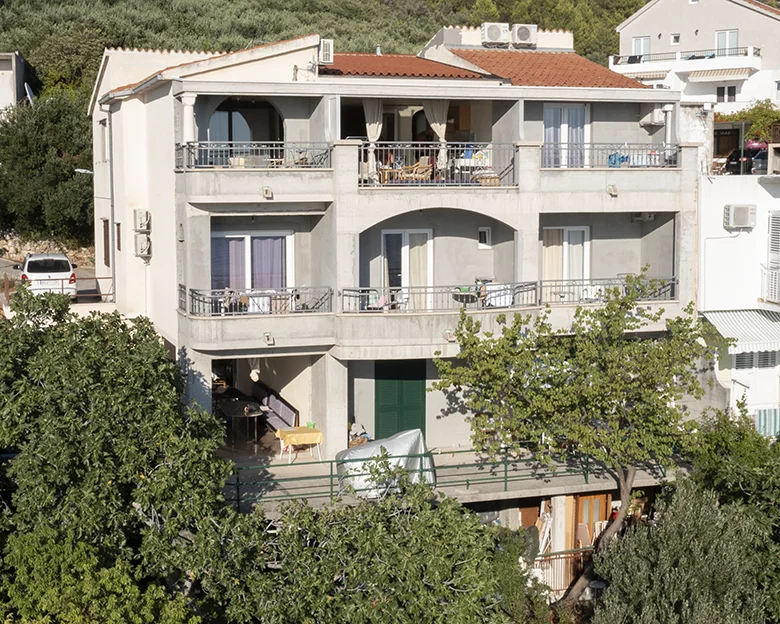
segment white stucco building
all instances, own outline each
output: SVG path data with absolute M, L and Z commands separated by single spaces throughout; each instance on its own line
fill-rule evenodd
M 577 305 L 598 305 L 605 286 L 618 285 L 645 266 L 666 285 L 648 303 L 675 315 L 697 293 L 697 215 L 698 145 L 681 144 L 676 130 L 680 93 L 652 89 L 573 54 L 571 33 L 538 31 L 534 44 L 484 44 L 481 29 L 451 27 L 441 30 L 418 55 L 332 54 L 332 44 L 314 35 L 228 54 L 126 50 L 106 50 L 91 104 L 95 142 L 95 227 L 98 274 L 114 278 L 117 309 L 126 316 L 146 315 L 187 368 L 189 399 L 211 406 L 212 379 L 230 370 L 229 383 L 249 395 L 267 387 L 324 432 L 323 457 L 330 458 L 346 446 L 349 425 L 358 421 L 374 438 L 420 427 L 431 449 L 469 447 L 469 424 L 464 413 L 452 413 L 444 395 L 425 391 L 437 377 L 433 354 L 458 355 L 453 333 L 463 307 L 490 328 L 498 314 L 552 307 L 554 324 L 568 326 Z M 556 550 L 575 545 L 574 524 L 601 522 L 608 516 L 610 480 L 586 479 L 563 486 L 527 485 L 525 495 L 469 490 L 456 495 L 475 501 L 551 496 L 569 528 L 553 537 Z M 574 491 L 597 499 L 569 500 Z
M 620 37 L 620 53 L 610 58 L 610 69 L 653 86 L 681 91 L 683 101 L 706 102 L 712 104 L 717 112 L 730 113 L 743 108 L 758 100 L 768 99 L 780 103 L 780 49 L 777 44 L 777 34 L 780 29 L 780 10 L 755 0 L 652 0 L 617 27 Z

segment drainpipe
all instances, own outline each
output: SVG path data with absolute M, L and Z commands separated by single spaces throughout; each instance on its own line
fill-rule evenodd
M 108 146 L 109 184 L 109 193 L 110 221 L 109 234 L 110 254 L 109 258 L 112 283 L 112 287 L 114 294 L 114 301 L 117 302 L 116 265 L 116 245 L 115 208 L 114 175 L 113 140 L 112 114 L 110 106 L 100 104 L 100 111 L 107 113 Z

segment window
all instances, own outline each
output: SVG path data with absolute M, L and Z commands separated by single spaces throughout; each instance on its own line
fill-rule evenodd
M 698 4 L 699 2 L 699 0 L 689 0 L 689 4 Z
M 588 105 L 562 105 L 545 103 L 543 113 L 543 136 L 544 140 L 543 157 L 543 167 L 548 168 L 569 167 L 578 168 L 587 167 L 589 152 L 584 146 L 590 142 L 590 109 Z
M 433 285 L 433 232 L 429 229 L 411 229 L 407 230 L 382 230 L 382 272 L 381 283 L 386 292 L 383 295 L 400 307 L 407 310 L 422 310 L 431 309 L 433 302 L 428 288 Z
M 212 290 L 230 289 L 240 291 L 255 289 L 282 289 L 294 286 L 293 279 L 293 234 L 289 231 L 254 231 L 250 232 L 213 232 L 211 240 L 211 272 Z
M 740 353 L 735 356 L 735 368 L 738 370 L 749 370 L 755 368 L 764 369 L 775 368 L 777 365 L 777 352 L 773 351 L 763 351 L 761 352 L 756 352 Z
M 105 266 L 110 267 L 110 244 L 111 246 L 110 237 L 110 225 L 108 219 L 102 219 L 103 235 L 103 261 Z
M 757 368 L 773 368 L 777 365 L 776 358 L 777 353 L 773 351 L 766 351 L 764 352 L 758 352 L 758 361 Z
M 742 353 L 736 354 L 735 359 L 735 368 L 739 370 L 753 369 L 753 359 L 754 354 L 751 352 L 747 353 Z
M 71 272 L 71 266 L 68 260 L 61 259 L 45 258 L 47 259 L 35 260 L 29 260 L 25 268 L 26 273 L 62 273 Z
M 730 30 L 726 31 L 720 31 L 716 32 L 716 47 L 718 56 L 734 56 L 738 54 L 738 30 Z
M 670 44 L 673 45 L 679 45 L 680 43 L 680 35 L 681 34 L 677 33 L 675 34 L 671 34 L 670 40 Z
M 120 223 L 116 223 L 116 243 L 117 251 L 121 251 L 121 225 Z
M 780 211 L 771 211 L 769 215 L 769 229 L 768 252 L 768 268 L 773 269 L 780 269 Z
M 587 281 L 590 277 L 590 234 L 589 227 L 544 227 L 542 235 L 543 250 L 542 261 L 542 297 L 552 302 L 571 302 L 580 301 L 591 296 Z
M 644 37 L 637 37 L 633 38 L 633 45 L 632 47 L 634 56 L 641 56 L 650 54 L 650 36 Z
M 780 100 L 780 81 L 777 81 L 776 84 L 776 88 L 775 99 Z
M 717 96 L 717 102 L 721 103 L 724 102 L 736 102 L 736 86 L 729 86 L 727 87 L 718 87 L 716 92 Z
M 478 249 L 490 249 L 492 245 L 492 232 L 491 227 L 480 227 L 478 230 Z

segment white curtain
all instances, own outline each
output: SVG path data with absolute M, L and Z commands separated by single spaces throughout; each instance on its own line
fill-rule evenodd
M 543 115 L 544 133 L 543 166 L 546 168 L 556 167 L 560 166 L 561 135 L 562 117 L 562 109 L 557 107 L 545 107 Z
M 375 153 L 375 144 L 379 139 L 382 131 L 383 107 L 381 99 L 363 99 L 363 107 L 366 125 L 366 134 L 369 142 L 368 159 L 368 164 L 369 178 L 373 183 L 377 182 L 378 178 Z
M 567 167 L 582 168 L 585 164 L 585 107 L 569 107 L 567 110 L 568 115 L 567 162 Z
M 427 251 L 428 233 L 409 233 L 409 282 L 408 284 L 410 288 L 409 309 L 414 310 L 425 310 L 427 303 L 427 293 L 422 289 L 428 286 L 428 255 Z
M 447 165 L 446 148 L 446 142 L 445 138 L 447 121 L 447 116 L 449 108 L 449 100 L 429 100 L 424 102 L 424 112 L 427 120 L 438 140 L 440 144 L 439 154 L 437 160 L 437 169 L 441 170 L 445 169 Z
M 260 358 L 249 358 L 248 363 L 250 370 L 250 379 L 254 382 L 258 382 L 260 379 Z

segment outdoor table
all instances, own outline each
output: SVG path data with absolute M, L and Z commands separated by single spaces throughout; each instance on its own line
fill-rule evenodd
M 258 419 L 263 416 L 269 411 L 269 408 L 254 401 L 238 400 L 228 400 L 219 402 L 218 409 L 224 417 L 231 420 L 231 447 L 235 443 L 235 420 L 241 418 L 250 419 L 254 419 L 254 430 L 253 443 L 258 444 Z
M 303 446 L 317 446 L 318 458 L 321 462 L 321 456 L 320 447 L 323 437 L 322 432 L 315 428 L 303 427 L 295 427 L 291 428 L 277 429 L 274 435 L 280 439 L 280 454 L 279 458 L 282 459 L 285 447 L 288 449 L 288 464 L 291 463 L 292 448 L 294 445 Z

